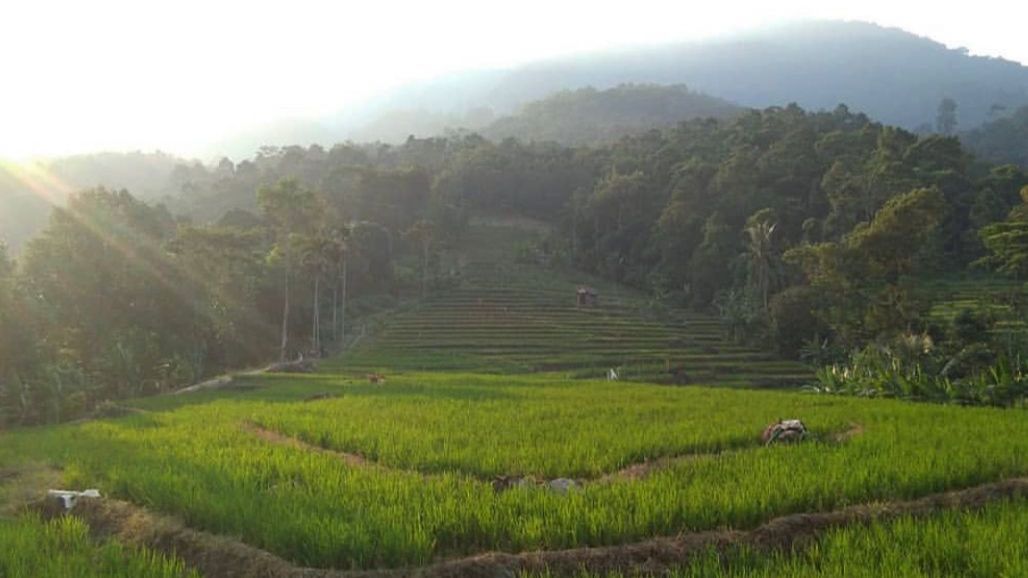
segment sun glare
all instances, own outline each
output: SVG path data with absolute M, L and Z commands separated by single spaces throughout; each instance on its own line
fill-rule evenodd
M 0 156 L 21 157 L 113 150 L 158 149 L 188 155 L 207 153 L 212 144 L 256 128 L 293 118 L 331 124 L 350 117 L 361 105 L 401 84 L 451 72 L 509 66 L 562 55 L 651 43 L 695 40 L 795 19 L 818 18 L 865 19 L 927 35 L 954 46 L 968 46 L 972 52 L 1028 59 L 1028 51 L 1018 30 L 1021 7 L 1002 6 L 991 12 L 979 3 L 970 10 L 934 10 L 877 1 L 842 6 L 800 1 L 775 3 L 731 2 L 716 5 L 642 0 L 631 5 L 575 1 L 558 3 L 529 0 L 513 9 L 464 1 L 378 5 L 300 0 L 283 7 L 247 2 L 134 3 L 111 0 L 83 3 L 58 0 L 44 0 L 5 7 L 5 20 L 11 24 L 0 37 L 0 52 L 18 57 L 5 59 L 6 88 L 0 99 Z

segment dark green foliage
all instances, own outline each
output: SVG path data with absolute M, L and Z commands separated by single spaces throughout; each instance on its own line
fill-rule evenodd
M 775 295 L 770 304 L 769 313 L 773 342 L 780 353 L 788 357 L 796 358 L 805 344 L 818 339 L 818 336 L 827 335 L 830 330 L 818 316 L 816 312 L 820 309 L 823 298 L 819 291 L 807 286 L 793 286 Z
M 985 347 L 978 346 L 963 350 L 943 369 L 962 366 L 964 370 L 937 371 L 936 360 L 912 358 L 893 347 L 870 345 L 854 354 L 847 364 L 824 366 L 818 370 L 816 390 L 825 393 L 854 395 L 866 397 L 891 397 L 919 401 L 954 403 L 965 405 L 986 405 L 1023 407 L 1028 399 L 1028 362 L 1020 358 L 1000 358 L 997 362 Z M 919 336 L 910 336 L 909 340 L 918 340 Z
M 279 339 L 279 356 L 322 351 L 327 340 L 345 340 L 345 309 L 349 298 L 394 292 L 392 232 L 384 225 L 370 222 L 348 223 L 323 196 L 291 177 L 260 188 L 255 196 L 264 219 L 238 208 L 227 213 L 218 225 L 199 226 L 176 222 L 164 206 L 151 207 L 124 191 L 88 190 L 72 196 L 66 208 L 55 209 L 48 227 L 27 246 L 17 265 L 0 248 L 0 424 L 60 421 L 80 416 L 105 400 L 158 392 L 193 383 L 233 368 L 251 367 L 269 360 Z M 373 176 L 397 184 L 417 184 L 395 194 L 413 194 L 423 202 L 379 214 L 395 225 L 434 213 L 428 203 L 428 179 L 422 172 L 389 170 Z M 223 162 L 215 170 L 218 174 L 243 170 Z M 360 211 L 359 200 L 343 199 L 343 206 Z
M 1023 278 L 1028 277 L 1028 185 L 1021 190 L 1023 203 L 1011 211 L 1007 220 L 991 224 L 982 228 L 980 232 L 983 243 L 988 250 L 990 254 L 981 260 L 983 264 L 994 267 L 999 271 L 1010 275 L 1016 278 Z
M 940 101 L 936 118 L 936 131 L 944 135 L 952 135 L 957 127 L 957 103 L 952 98 L 946 97 Z
M 1002 164 L 1013 164 L 1028 168 L 1028 106 L 1022 106 L 1009 116 L 1002 117 L 987 123 L 980 127 L 962 134 L 961 138 L 974 153 L 991 162 Z

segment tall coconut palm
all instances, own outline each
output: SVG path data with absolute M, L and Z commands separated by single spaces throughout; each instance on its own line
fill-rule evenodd
M 776 224 L 766 221 L 750 222 L 744 229 L 747 239 L 747 249 L 749 264 L 749 276 L 751 287 L 759 297 L 765 311 L 768 307 L 773 272 L 775 266 L 773 240 Z

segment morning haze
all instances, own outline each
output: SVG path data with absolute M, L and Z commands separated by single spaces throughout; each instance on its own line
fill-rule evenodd
M 411 3 L 44 3 L 12 7 L 0 45 L 12 86 L 0 100 L 0 265 L 0 576 L 7 578 L 488 577 L 1028 576 L 1028 186 L 1028 77 L 1018 8 L 980 3 L 957 10 L 879 2 L 837 6 L 801 2 L 688 5 L 644 1 L 632 3 Z

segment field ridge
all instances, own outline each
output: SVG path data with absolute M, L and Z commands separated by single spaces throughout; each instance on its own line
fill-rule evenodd
M 689 451 L 654 457 L 631 463 L 613 471 L 594 476 L 580 476 L 573 479 L 577 484 L 598 483 L 610 483 L 621 480 L 630 480 L 643 478 L 658 470 L 667 469 L 686 461 L 719 456 L 761 447 L 761 442 L 755 438 L 752 442 L 744 445 L 715 448 L 704 451 Z M 423 471 L 417 468 L 406 468 L 390 466 L 368 458 L 358 453 L 342 451 L 325 446 L 311 443 L 296 436 L 285 434 L 255 422 L 244 422 L 243 429 L 267 443 L 292 447 L 300 450 L 326 454 L 338 458 L 349 467 L 363 467 L 389 471 L 414 473 L 425 477 L 438 476 L 438 472 Z M 549 480 L 535 476 L 521 476 L 512 473 L 488 476 L 470 472 L 460 472 L 464 475 L 482 481 L 493 481 L 495 489 L 507 489 L 520 480 L 542 484 Z M 829 442 L 842 443 L 864 432 L 863 425 L 851 424 L 849 429 L 828 434 L 824 439 Z
M 80 500 L 74 511 L 98 537 L 112 537 L 124 543 L 173 554 L 209 578 L 235 578 L 244 576 L 259 578 L 490 578 L 534 572 L 545 572 L 553 576 L 573 576 L 584 571 L 600 573 L 632 570 L 650 574 L 662 572 L 684 564 L 713 550 L 724 554 L 741 547 L 764 553 L 791 551 L 808 544 L 829 530 L 850 525 L 892 520 L 902 516 L 921 517 L 947 510 L 975 510 L 998 501 L 1028 497 L 1028 478 L 1020 477 L 902 501 L 872 502 L 826 512 L 793 514 L 777 517 L 752 530 L 720 530 L 685 533 L 670 537 L 657 537 L 634 543 L 609 546 L 536 551 L 517 553 L 492 552 L 437 561 L 424 567 L 369 570 L 338 570 L 309 568 L 295 565 L 271 553 L 229 538 L 189 528 L 173 518 L 154 513 L 125 501 L 104 498 Z

